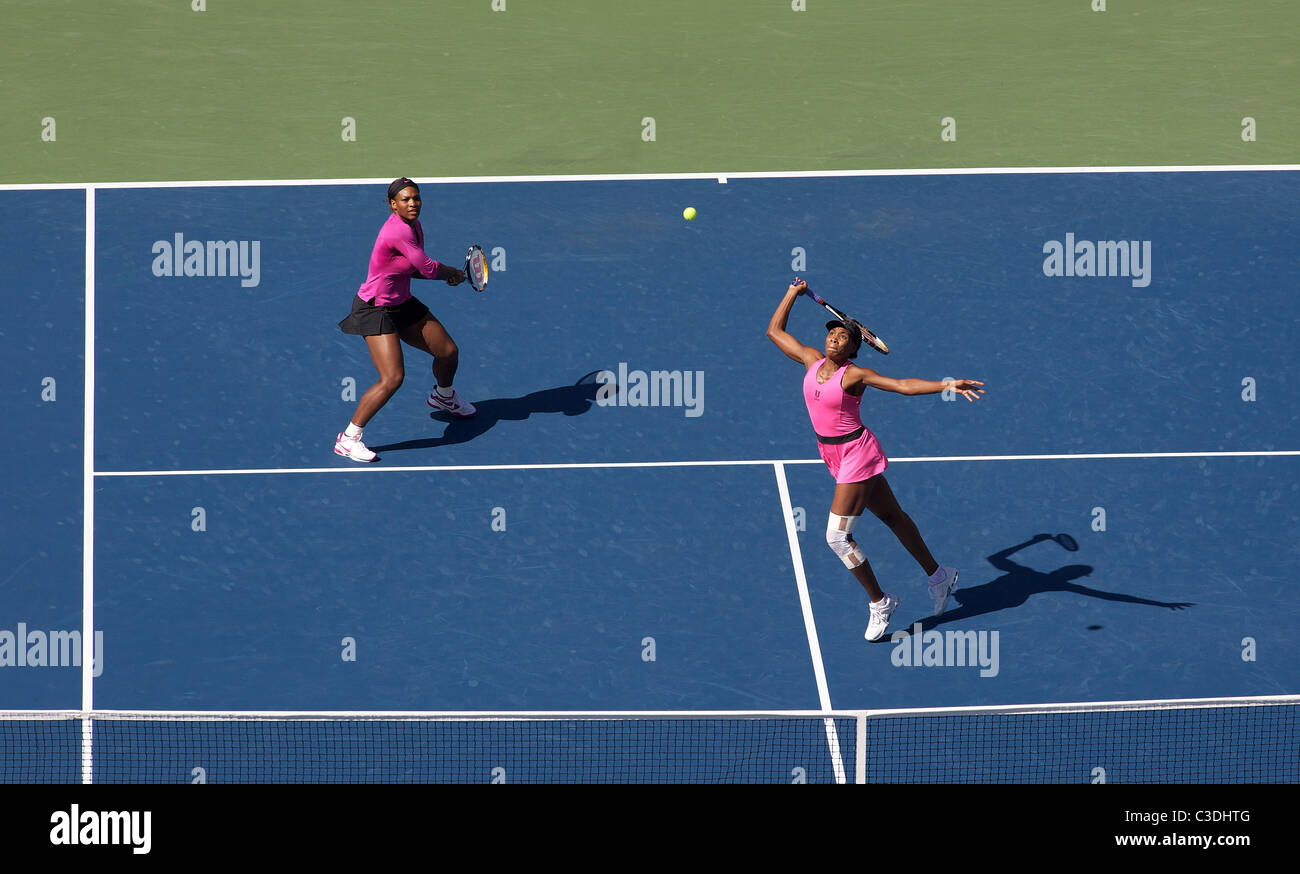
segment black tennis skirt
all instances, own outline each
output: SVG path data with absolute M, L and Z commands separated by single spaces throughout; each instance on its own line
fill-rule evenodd
M 343 333 L 367 336 L 395 333 L 411 325 L 417 324 L 431 311 L 414 296 L 398 305 L 377 305 L 371 301 L 365 301 L 358 296 L 353 299 L 351 314 L 338 323 Z

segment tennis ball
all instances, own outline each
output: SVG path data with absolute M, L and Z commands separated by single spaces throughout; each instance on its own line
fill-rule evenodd
M 686 207 L 683 212 L 683 217 L 687 220 L 693 220 L 696 216 L 696 211 L 694 207 Z

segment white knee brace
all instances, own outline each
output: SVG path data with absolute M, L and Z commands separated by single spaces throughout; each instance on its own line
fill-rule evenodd
M 827 542 L 832 551 L 840 558 L 847 568 L 852 569 L 864 563 L 866 559 L 865 554 L 851 536 L 852 532 L 860 516 L 841 516 L 831 513 L 829 517 L 826 536 Z

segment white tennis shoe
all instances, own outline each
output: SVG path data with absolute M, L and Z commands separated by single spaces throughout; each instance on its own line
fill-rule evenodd
M 427 401 L 428 405 L 436 410 L 447 412 L 457 417 L 466 418 L 474 416 L 477 409 L 470 403 L 462 399 L 458 392 L 454 389 L 451 399 L 442 397 L 436 389 L 430 393 Z
M 377 457 L 376 453 L 367 448 L 359 437 L 350 437 L 343 433 L 339 433 L 337 437 L 334 452 L 339 455 L 358 462 L 373 462 Z
M 871 603 L 869 621 L 864 634 L 865 639 L 870 642 L 879 641 L 885 634 L 891 617 L 899 605 L 899 599 L 892 594 L 886 593 L 880 601 Z
M 934 604 L 934 616 L 938 616 L 945 612 L 952 594 L 957 588 L 958 572 L 956 568 L 942 566 L 929 579 L 929 592 Z

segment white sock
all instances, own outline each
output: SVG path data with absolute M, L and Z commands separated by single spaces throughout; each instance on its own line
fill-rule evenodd
M 451 399 L 454 394 L 454 389 L 450 386 L 443 386 L 439 385 L 435 387 L 437 392 L 443 399 Z
M 345 430 L 344 435 L 350 438 L 360 438 L 363 432 L 363 428 L 356 425 L 350 422 Z
M 946 577 L 946 572 L 943 566 L 940 566 L 935 573 L 929 576 L 929 581 L 932 583 L 938 583 L 943 581 Z

